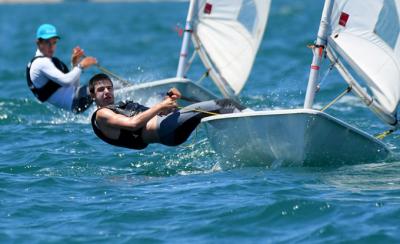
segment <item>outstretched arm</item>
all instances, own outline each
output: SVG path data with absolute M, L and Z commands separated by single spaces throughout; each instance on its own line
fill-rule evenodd
M 82 70 L 78 67 L 74 67 L 70 72 L 66 73 L 64 73 L 57 69 L 56 67 L 49 58 L 42 58 L 44 59 L 39 59 L 34 63 L 37 64 L 41 68 L 41 72 L 43 72 L 47 78 L 63 86 L 67 85 L 71 85 L 79 82 L 79 78 L 81 74 Z M 92 65 L 97 63 L 96 59 L 92 57 L 86 57 L 79 63 L 81 67 L 82 68 L 86 68 L 91 66 Z

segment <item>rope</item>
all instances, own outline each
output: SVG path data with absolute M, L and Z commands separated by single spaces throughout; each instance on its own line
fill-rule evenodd
M 190 109 L 188 110 L 189 112 L 192 111 L 198 112 L 211 115 L 219 115 L 219 113 L 211 112 L 199 109 Z M 178 106 L 177 108 L 182 109 L 186 107 Z
M 119 76 L 102 66 L 98 64 L 96 64 L 96 66 L 99 70 L 108 75 L 120 81 L 122 81 L 120 82 L 124 84 L 122 85 L 129 85 L 129 86 L 133 84 Z
M 124 86 L 129 86 L 133 84 L 127 80 L 126 80 L 120 76 L 114 73 L 108 69 L 102 66 L 98 63 L 94 65 L 99 69 L 99 70 L 108 75 L 122 82 Z M 82 57 L 84 58 L 88 56 L 84 55 Z
M 387 136 L 391 134 L 395 131 L 394 129 L 390 129 L 388 130 L 383 132 L 376 135 L 375 136 L 376 139 L 381 140 L 385 138 Z
M 345 95 L 351 91 L 352 87 L 350 86 L 348 87 L 347 87 L 345 91 L 344 91 L 340 94 L 332 101 L 329 103 L 324 107 L 320 110 L 322 112 L 329 108 L 331 106 Z

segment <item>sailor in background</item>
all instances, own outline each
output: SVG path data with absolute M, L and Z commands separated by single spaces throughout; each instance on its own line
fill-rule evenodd
M 173 88 L 169 91 L 167 96 L 159 103 L 149 108 L 131 101 L 114 104 L 113 84 L 110 78 L 104 74 L 97 74 L 91 78 L 89 84 L 90 92 L 98 108 L 93 114 L 91 121 L 94 132 L 101 139 L 106 142 L 115 146 L 123 147 L 133 149 L 145 149 L 149 143 L 158 143 L 169 146 L 176 146 L 186 141 L 190 135 L 204 117 L 218 114 L 239 112 L 246 108 L 227 98 L 196 103 L 178 110 L 177 99 L 181 98 L 181 94 L 177 89 Z
M 64 63 L 54 56 L 57 43 L 60 38 L 55 27 L 49 24 L 43 24 L 37 29 L 36 38 L 37 50 L 34 58 L 29 63 L 26 69 L 26 75 L 28 86 L 35 96 L 42 102 L 47 102 L 55 106 L 75 113 L 79 113 L 85 111 L 89 107 L 92 102 L 87 85 L 80 86 L 80 76 L 83 70 L 97 63 L 96 59 L 92 57 L 84 57 L 84 51 L 79 47 L 73 48 L 71 59 L 72 68 L 70 71 Z

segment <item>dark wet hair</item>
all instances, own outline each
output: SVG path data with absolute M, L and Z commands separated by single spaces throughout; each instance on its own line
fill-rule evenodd
M 112 81 L 109 76 L 103 73 L 100 73 L 95 75 L 90 79 L 89 84 L 89 90 L 91 94 L 94 94 L 95 92 L 95 87 L 96 83 L 103 80 L 107 80 L 111 82 L 111 84 L 113 84 Z

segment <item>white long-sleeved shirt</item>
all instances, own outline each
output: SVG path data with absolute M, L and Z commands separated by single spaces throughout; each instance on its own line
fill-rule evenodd
M 79 80 L 82 72 L 81 68 L 75 67 L 69 72 L 65 74 L 58 69 L 48 57 L 41 58 L 35 59 L 31 66 L 30 71 L 30 75 L 33 85 L 37 88 L 43 87 L 49 80 L 51 80 L 61 85 L 62 86 L 46 101 L 57 107 L 62 108 L 68 110 L 72 110 L 72 103 L 74 96 L 75 91 L 80 84 Z M 34 57 L 43 56 L 43 54 L 38 49 Z

